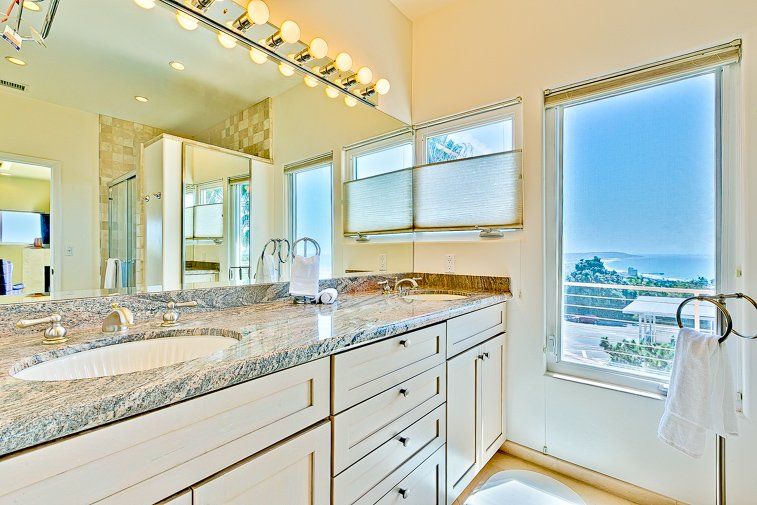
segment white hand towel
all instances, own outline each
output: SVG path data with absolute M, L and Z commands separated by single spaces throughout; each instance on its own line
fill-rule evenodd
M 106 262 L 106 269 L 103 284 L 103 289 L 113 289 L 122 287 L 121 276 L 121 261 L 116 258 L 108 258 Z
M 317 298 L 319 303 L 326 304 L 333 304 L 336 300 L 338 296 L 338 291 L 333 288 L 326 288 L 318 293 Z
M 261 283 L 269 283 L 278 282 L 278 275 L 273 255 L 264 254 L 258 261 L 255 278 L 256 282 Z
M 293 296 L 300 296 L 317 297 L 319 290 L 318 282 L 319 278 L 319 255 L 315 255 L 307 258 L 298 255 L 293 258 L 291 268 L 289 293 Z
M 721 346 L 718 341 L 719 336 L 705 334 L 685 327 L 679 333 L 676 345 L 674 364 L 672 368 L 670 385 L 664 411 L 658 429 L 658 437 L 668 444 L 692 457 L 698 458 L 703 454 L 708 430 L 713 431 L 723 436 L 738 434 L 738 429 L 735 408 L 732 372 L 725 346 Z

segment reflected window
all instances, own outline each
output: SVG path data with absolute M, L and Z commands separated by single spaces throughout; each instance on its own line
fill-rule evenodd
M 315 239 L 321 246 L 320 268 L 320 278 L 326 278 L 331 277 L 332 271 L 332 174 L 333 166 L 331 162 L 304 167 L 289 173 L 290 205 L 289 209 L 291 237 L 293 241 L 303 237 L 309 237 Z
M 385 147 L 354 156 L 353 161 L 354 179 L 360 179 L 408 168 L 413 166 L 413 146 L 411 141 L 407 141 L 400 144 Z
M 32 244 L 36 238 L 42 238 L 42 214 L 31 212 L 0 211 L 0 243 L 7 244 Z
M 433 163 L 453 160 L 513 150 L 513 119 L 510 117 L 493 122 L 468 128 L 457 129 L 426 137 L 426 163 Z

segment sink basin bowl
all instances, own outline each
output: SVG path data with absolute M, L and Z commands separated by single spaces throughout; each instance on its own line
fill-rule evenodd
M 99 347 L 74 353 L 37 364 L 11 373 L 16 378 L 33 381 L 59 381 L 112 376 L 141 371 L 167 366 L 209 355 L 238 343 L 236 338 L 221 336 L 173 336 L 126 342 Z
M 402 296 L 405 300 L 426 301 L 451 301 L 463 299 L 467 297 L 463 295 L 440 293 L 422 293 L 418 294 L 410 294 Z

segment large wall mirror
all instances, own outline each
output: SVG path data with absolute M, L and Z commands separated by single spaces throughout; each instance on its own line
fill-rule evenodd
M 343 181 L 382 171 L 388 162 L 402 168 L 412 165 L 412 141 L 400 142 L 397 149 L 374 155 L 364 145 L 386 146 L 386 138 L 403 138 L 409 127 L 369 105 L 329 91 L 290 68 L 280 69 L 271 58 L 264 62 L 241 43 L 177 13 L 163 2 L 124 0 L 26 0 L 21 20 L 8 20 L 24 39 L 19 52 L 1 40 L 0 107 L 4 114 L 0 138 L 0 304 L 103 294 L 286 281 L 294 242 L 308 236 L 320 243 L 321 277 L 412 271 L 412 240 L 374 240 L 365 244 L 343 235 Z M 244 0 L 213 2 L 205 16 L 228 26 L 244 12 Z M 270 25 L 254 25 L 244 34 L 256 41 L 276 31 Z M 306 46 L 298 42 L 277 47 L 279 54 L 295 53 Z M 327 63 L 328 59 L 308 61 L 309 67 Z

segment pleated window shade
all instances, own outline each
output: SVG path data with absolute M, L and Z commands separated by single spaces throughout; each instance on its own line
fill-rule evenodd
M 413 171 L 413 207 L 415 231 L 469 230 L 477 227 L 522 228 L 521 150 L 480 156 L 416 167 Z
M 487 227 L 515 229 L 522 228 L 522 215 L 521 150 L 517 150 L 421 166 L 368 178 L 351 181 L 344 184 L 345 213 L 344 234 L 349 237 L 359 234 L 381 234 L 414 231 L 439 231 L 472 230 L 478 227 Z
M 379 234 L 396 233 L 412 231 L 413 220 L 412 197 L 412 169 L 406 169 L 352 181 L 344 183 L 344 235 L 349 236 L 360 234 Z
M 740 60 L 742 41 L 738 39 L 731 42 L 666 60 L 591 80 L 555 89 L 548 90 L 544 92 L 545 107 L 549 108 L 583 101 L 596 97 L 616 93 L 633 87 L 665 80 L 684 75 L 702 72 L 726 65 L 736 63 Z

